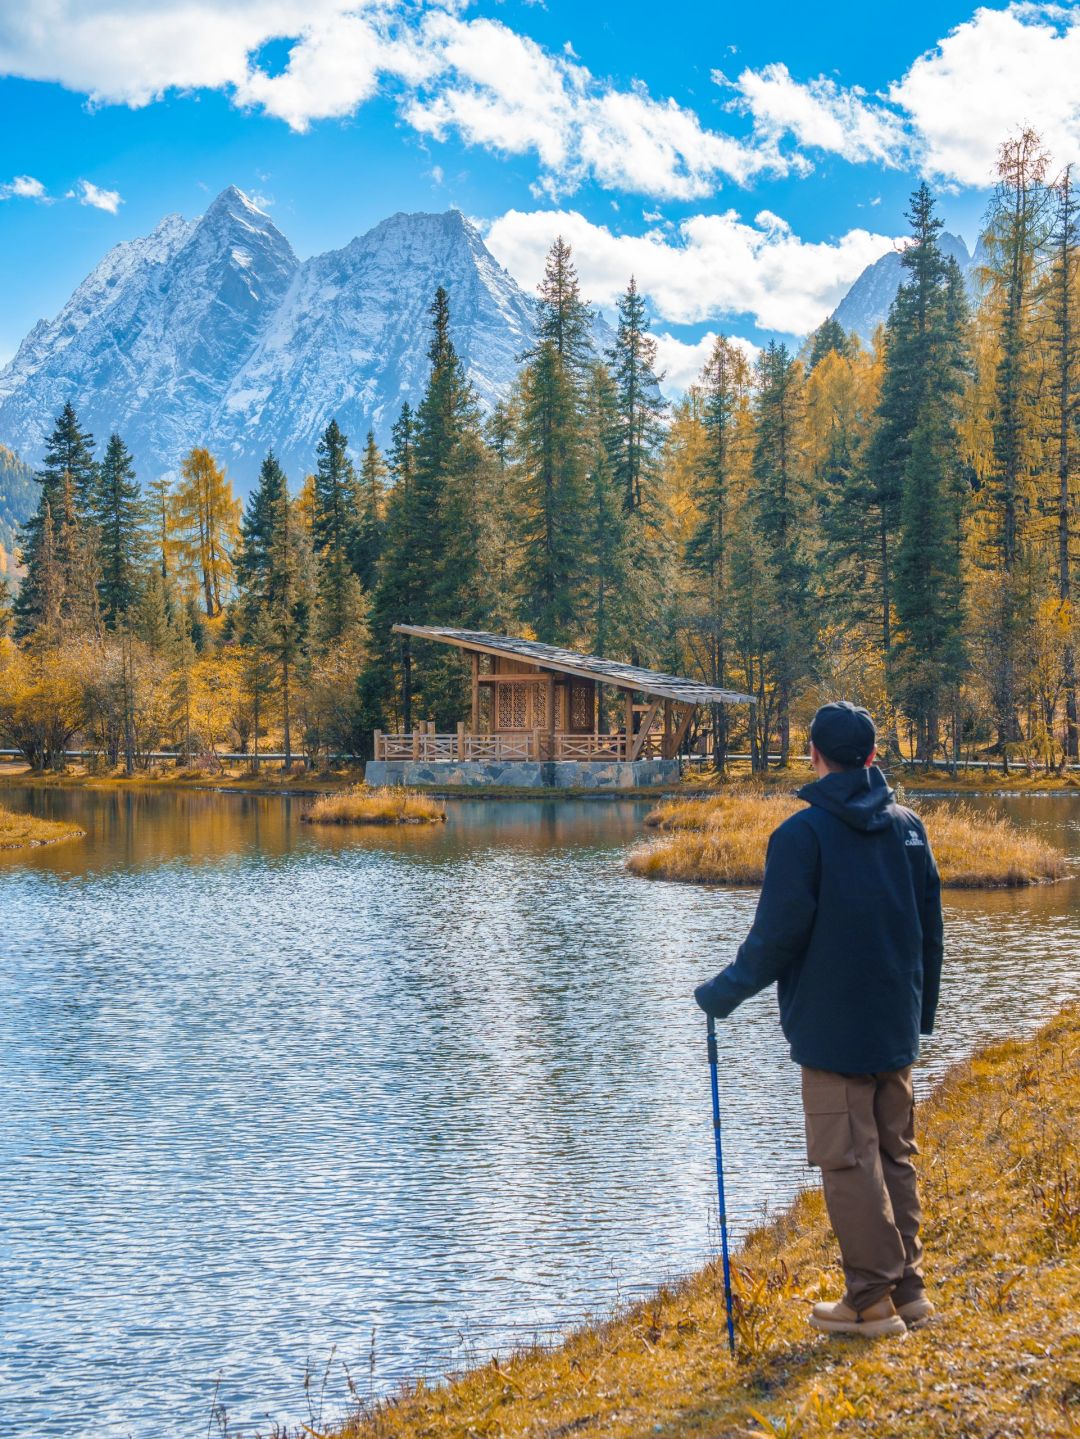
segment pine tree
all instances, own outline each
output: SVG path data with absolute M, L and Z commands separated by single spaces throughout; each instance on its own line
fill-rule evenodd
M 1066 166 L 1054 187 L 1056 213 L 1051 240 L 1051 260 L 1046 287 L 1046 302 L 1049 312 L 1049 345 L 1052 376 L 1050 391 L 1052 398 L 1053 447 L 1056 461 L 1056 503 L 1057 597 L 1070 614 L 1073 608 L 1072 555 L 1076 478 L 1077 422 L 1080 411 L 1080 326 L 1077 319 L 1078 249 L 1080 245 L 1080 220 L 1070 166 Z M 1066 719 L 1065 756 L 1072 761 L 1080 757 L 1076 649 L 1071 625 L 1067 624 L 1062 658 Z
M 706 676 L 709 683 L 721 688 L 727 684 L 731 593 L 730 557 L 734 480 L 742 442 L 741 423 L 748 402 L 749 376 L 745 355 L 722 334 L 716 340 L 702 376 L 704 446 L 694 492 L 700 519 L 687 544 L 686 563 L 701 580 L 704 601 L 703 634 L 707 658 Z M 713 706 L 712 720 L 717 766 L 722 769 L 726 762 L 728 711 L 722 706 Z
M 769 598 L 766 648 L 775 677 L 777 722 L 781 768 L 787 765 L 790 754 L 792 706 L 813 667 L 813 630 L 810 611 L 810 568 L 806 532 L 809 513 L 800 470 L 801 371 L 784 346 L 771 341 L 758 360 L 755 405 L 757 428 L 752 464 L 753 482 L 750 499 L 765 562 Z
M 99 584 L 101 610 L 106 626 L 115 629 L 137 600 L 142 582 L 146 551 L 146 515 L 131 456 L 119 435 L 114 433 L 110 438 L 99 470 L 92 517 L 98 529 L 101 578 Z
M 360 682 L 362 710 L 371 728 L 385 727 L 396 712 L 395 698 L 400 695 L 402 729 L 412 728 L 412 652 L 407 636 L 399 642 L 391 633 L 394 623 L 421 623 L 429 578 L 414 566 L 413 535 L 429 521 L 425 505 L 421 505 L 416 488 L 416 420 L 410 405 L 405 402 L 393 429 L 388 461 L 392 484 L 388 495 L 383 547 L 370 613 L 374 654 Z
M 361 466 L 359 489 L 359 516 L 353 560 L 354 569 L 365 591 L 372 591 L 376 582 L 378 562 L 382 550 L 385 519 L 387 466 L 375 441 L 374 433 L 368 430 Z
M 595 357 L 591 339 L 592 311 L 581 296 L 580 285 L 570 246 L 560 235 L 553 243 L 546 258 L 544 275 L 539 285 L 535 344 L 528 357 L 535 357 L 544 343 L 550 343 L 560 360 L 578 382 L 583 381 L 585 372 Z
M 628 653 L 638 637 L 635 628 L 643 616 L 634 610 L 628 566 L 628 528 L 631 521 L 626 509 L 624 483 L 615 468 L 620 441 L 618 399 L 615 383 L 607 367 L 598 362 L 591 367 L 584 432 L 586 475 L 583 489 L 584 549 L 584 598 L 581 632 L 588 650 L 600 656 Z
M 937 746 L 940 718 L 950 699 L 954 708 L 964 667 L 962 563 L 965 501 L 969 488 L 960 440 L 960 402 L 965 385 L 967 304 L 962 276 L 953 257 L 944 262 L 937 291 L 927 312 L 924 352 L 925 388 L 905 468 L 896 574 L 896 606 L 899 629 L 896 646 L 895 685 L 903 706 L 917 728 L 917 755 L 929 763 Z
M 81 430 L 73 407 L 68 403 L 64 407 L 46 444 L 43 465 L 34 477 L 41 488 L 37 509 L 20 531 L 20 558 L 26 572 L 14 604 L 16 638 L 25 638 L 43 621 L 46 607 L 41 588 L 41 546 L 46 508 L 51 514 L 55 540 L 60 516 L 81 528 L 86 518 L 86 507 L 81 502 L 92 497 L 96 476 L 92 436 Z M 73 575 L 61 573 L 60 582 L 64 591 L 70 591 L 74 581 Z M 48 604 L 55 602 L 54 584 Z
M 628 288 L 618 301 L 618 326 L 615 344 L 607 356 L 615 382 L 617 426 L 614 456 L 617 476 L 622 487 L 625 507 L 631 513 L 641 510 L 655 481 L 658 449 L 662 435 L 662 420 L 667 407 L 660 391 L 661 376 L 655 370 L 657 349 L 655 339 L 650 333 L 644 301 L 632 276 Z
M 272 561 L 275 533 L 287 495 L 286 477 L 275 455 L 270 451 L 262 463 L 256 486 L 249 496 L 239 533 L 240 541 L 235 564 L 236 582 L 245 598 L 253 597 L 261 608 L 266 606 L 272 580 Z
M 835 353 L 844 358 L 850 358 L 854 348 L 852 341 L 835 317 L 831 316 L 813 333 L 811 351 L 807 369 L 808 375 L 829 353 Z
M 1019 738 L 1020 664 L 1023 636 L 1033 622 L 1036 591 L 1030 582 L 1034 557 L 1029 547 L 1038 454 L 1033 442 L 1037 428 L 1035 417 L 1041 375 L 1031 341 L 1037 255 L 1046 237 L 1050 215 L 1050 194 L 1044 182 L 1048 158 L 1037 135 L 1029 129 L 1000 146 L 998 180 L 985 239 L 988 252 L 986 310 L 998 347 L 993 379 L 992 445 L 983 504 L 991 550 L 997 550 L 1003 575 L 991 620 L 1002 661 L 993 684 L 999 745 L 1005 773 L 1009 765 L 1008 745 Z
M 314 551 L 318 564 L 319 588 L 319 639 L 325 645 L 344 635 L 353 621 L 357 603 L 358 584 L 354 564 L 358 540 L 359 504 L 355 472 L 347 451 L 348 439 L 332 419 L 317 446 L 318 461 L 314 486 L 315 507 L 312 534 Z
M 557 644 L 573 643 L 578 632 L 587 564 L 585 549 L 587 493 L 581 402 L 574 376 L 551 339 L 542 340 L 522 378 L 522 407 L 518 446 L 520 478 L 521 619 L 533 628 L 539 640 Z

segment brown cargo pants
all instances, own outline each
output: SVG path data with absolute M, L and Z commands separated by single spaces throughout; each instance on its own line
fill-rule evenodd
M 809 1164 L 820 1167 L 827 1210 L 840 1247 L 849 1304 L 859 1312 L 891 1293 L 897 1306 L 909 1302 L 923 1294 L 922 1247 L 919 1237 L 921 1214 L 912 1155 L 918 1152 L 914 1137 L 914 1105 L 910 1066 L 898 1071 L 861 1075 L 848 1075 L 807 1068 L 801 1072 Z

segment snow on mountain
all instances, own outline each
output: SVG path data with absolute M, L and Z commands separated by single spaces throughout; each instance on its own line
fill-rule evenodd
M 853 284 L 832 315 L 848 332 L 853 331 L 865 342 L 869 343 L 878 325 L 884 323 L 903 277 L 900 250 L 887 253 L 865 269 Z M 973 271 L 978 259 L 970 256 L 966 244 L 960 237 L 941 231 L 938 238 L 941 251 L 956 258 L 970 288 L 973 282 Z
M 296 478 L 314 467 L 316 439 L 331 417 L 336 417 L 358 453 L 369 426 L 384 443 L 403 400 L 418 403 L 427 377 L 428 308 L 439 283 L 449 290 L 453 339 L 485 406 L 506 393 L 530 339 L 535 303 L 491 256 L 476 228 L 459 213 L 394 215 L 343 248 L 300 263 L 276 225 L 235 187 L 228 187 L 198 221 L 169 216 L 149 236 L 114 247 L 52 321 L 39 321 L 0 376 L 0 439 L 32 464 L 38 462 L 55 416 L 68 399 L 100 444 L 114 428 L 126 439 L 143 480 L 176 470 L 184 452 L 203 443 L 225 461 L 241 489 L 248 488 L 270 447 Z M 599 321 L 598 341 L 610 344 L 610 331 Z
M 477 230 L 457 210 L 441 214 L 396 214 L 340 250 L 315 257 L 300 267 L 272 320 L 228 387 L 215 428 L 226 459 L 239 466 L 248 455 L 272 446 L 288 470 L 313 466 L 316 440 L 331 416 L 336 417 L 357 451 L 369 427 L 385 442 L 404 400 L 417 405 L 427 379 L 429 311 L 437 285 L 445 285 L 450 297 L 452 337 L 485 407 L 505 395 L 531 337 L 534 303 L 488 252 Z

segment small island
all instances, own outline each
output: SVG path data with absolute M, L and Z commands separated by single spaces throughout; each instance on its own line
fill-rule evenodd
M 446 810 L 430 797 L 401 787 L 370 788 L 360 784 L 340 793 L 323 795 L 300 817 L 307 823 L 343 825 L 425 825 L 445 822 Z
M 72 823 L 43 819 L 32 815 L 17 813 L 0 807 L 0 852 L 45 846 L 85 837 L 85 831 Z
M 793 794 L 766 793 L 743 787 L 703 799 L 677 799 L 660 804 L 646 817 L 645 824 L 664 832 L 661 838 L 634 849 L 627 858 L 627 868 L 637 876 L 701 884 L 756 885 L 762 882 L 768 838 L 777 825 L 803 806 Z M 1067 877 L 1066 857 L 1060 850 L 1033 834 L 1023 832 L 1002 816 L 988 816 L 963 803 L 947 802 L 934 807 L 923 816 L 944 886 L 959 888 L 1007 888 L 1051 882 Z

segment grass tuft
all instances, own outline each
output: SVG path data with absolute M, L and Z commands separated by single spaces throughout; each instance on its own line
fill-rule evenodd
M 11 850 L 44 846 L 85 837 L 85 831 L 70 823 L 49 820 L 0 808 L 0 850 Z
M 763 877 L 767 840 L 778 824 L 803 806 L 793 795 L 734 788 L 730 792 L 702 799 L 679 799 L 661 804 L 646 817 L 646 824 L 665 833 L 660 839 L 631 851 L 626 866 L 638 876 L 704 884 L 759 884 Z M 975 811 L 969 804 L 950 802 L 937 805 L 923 817 L 945 886 L 980 888 L 1014 887 L 1062 879 L 1067 874 L 1066 855 L 1040 837 L 1021 831 L 1006 818 Z
M 955 1069 L 919 1109 L 927 1272 L 939 1316 L 931 1325 L 894 1340 L 831 1339 L 808 1329 L 807 1312 L 814 1300 L 841 1295 L 843 1282 L 819 1190 L 806 1191 L 777 1219 L 750 1234 L 734 1259 L 738 1356 L 733 1363 L 726 1350 L 722 1276 L 718 1263 L 603 1322 L 587 1325 L 553 1350 L 532 1349 L 472 1370 L 439 1387 L 419 1383 L 387 1401 L 367 1406 L 337 1432 L 337 1439 L 556 1439 L 634 1439 L 659 1434 L 671 1439 L 748 1439 L 752 1436 L 867 1439 L 1077 1439 L 1080 1423 L 1080 1008 L 1072 1007 L 1029 1040 L 995 1046 Z
M 446 819 L 445 809 L 430 797 L 401 787 L 369 788 L 361 784 L 342 792 L 320 796 L 302 816 L 303 821 L 313 823 L 347 825 L 412 825 L 438 823 Z

